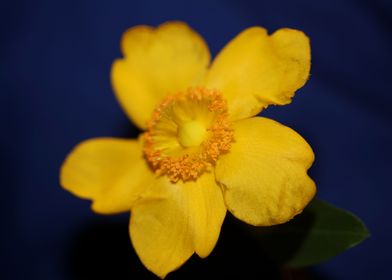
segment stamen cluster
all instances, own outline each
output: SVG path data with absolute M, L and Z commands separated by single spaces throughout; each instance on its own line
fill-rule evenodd
M 196 180 L 202 173 L 210 169 L 215 163 L 220 155 L 229 151 L 233 137 L 233 130 L 230 122 L 228 118 L 227 103 L 218 91 L 201 87 L 197 88 L 192 88 L 185 92 L 167 96 L 160 105 L 157 106 L 148 125 L 148 129 L 144 134 L 144 153 L 145 157 L 152 168 L 157 174 L 167 175 L 172 182 L 192 180 Z M 188 148 L 181 146 L 178 136 L 178 130 L 182 123 L 189 120 L 196 121 L 200 121 L 206 128 L 206 138 L 196 147 Z

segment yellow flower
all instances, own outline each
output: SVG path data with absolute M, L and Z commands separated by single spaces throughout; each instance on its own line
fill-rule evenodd
M 129 231 L 133 246 L 144 265 L 161 278 L 179 267 L 194 253 L 203 258 L 208 256 L 215 246 L 227 210 L 244 222 L 258 226 L 268 226 L 286 222 L 301 212 L 315 194 L 315 184 L 306 172 L 314 160 L 312 149 L 302 137 L 292 130 L 272 120 L 255 116 L 269 105 L 284 105 L 290 103 L 295 91 L 304 85 L 309 76 L 310 64 L 310 48 L 308 38 L 300 31 L 282 28 L 269 36 L 264 28 L 254 27 L 244 30 L 225 47 L 211 64 L 208 47 L 200 36 L 185 24 L 180 22 L 168 22 L 157 27 L 137 26 L 126 31 L 121 42 L 123 57 L 113 63 L 111 77 L 116 96 L 130 119 L 144 131 L 138 140 L 107 138 L 92 139 L 81 143 L 68 156 L 61 169 L 61 185 L 78 197 L 92 200 L 92 208 L 96 213 L 108 214 L 131 211 Z

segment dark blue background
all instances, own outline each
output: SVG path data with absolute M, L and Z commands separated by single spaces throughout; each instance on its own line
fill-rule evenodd
M 90 211 L 88 202 L 77 199 L 61 189 L 58 183 L 58 170 L 64 158 L 74 145 L 85 139 L 101 136 L 136 136 L 136 130 L 127 120 L 113 96 L 109 79 L 111 61 L 120 56 L 119 39 L 126 28 L 138 24 L 156 25 L 171 19 L 184 20 L 204 36 L 214 54 L 242 29 L 254 25 L 261 25 L 273 31 L 281 27 L 299 28 L 311 37 L 313 62 L 311 79 L 288 106 L 270 108 L 263 113 L 297 130 L 310 142 L 316 152 L 316 161 L 311 171 L 318 185 L 318 197 L 355 213 L 365 221 L 373 235 L 365 243 L 315 268 L 312 273 L 316 279 L 386 279 L 390 273 L 390 237 L 392 228 L 390 214 L 392 191 L 390 181 L 392 169 L 392 90 L 391 72 L 392 66 L 391 1 L 355 1 L 216 1 L 200 0 L 191 2 L 181 1 L 68 1 L 39 0 L 35 1 L 1 1 L 0 8 L 0 118 L 1 232 L 0 279 L 118 279 L 141 279 L 152 277 L 140 264 L 129 243 L 127 231 L 128 214 L 116 217 L 97 216 Z M 259 273 L 260 279 L 268 279 L 276 270 L 261 268 L 264 261 L 246 238 L 228 222 L 224 226 L 217 248 L 206 261 L 194 258 L 172 277 L 184 278 L 193 275 L 226 275 Z

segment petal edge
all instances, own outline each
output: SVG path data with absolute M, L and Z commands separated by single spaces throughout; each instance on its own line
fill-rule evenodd
M 278 30 L 270 36 L 265 29 L 258 27 L 251 27 L 241 32 L 225 46 L 215 59 L 207 75 L 206 84 L 210 87 L 219 89 L 229 102 L 229 109 L 232 119 L 237 120 L 254 116 L 269 105 L 284 105 L 290 103 L 295 91 L 304 85 L 309 75 L 310 67 L 310 47 L 308 37 L 301 31 L 286 28 Z
M 61 168 L 60 175 L 60 183 L 64 189 L 81 198 L 92 200 L 92 209 L 96 212 L 104 214 L 109 214 L 118 213 L 130 210 L 133 203 L 143 191 L 146 183 L 153 174 L 148 168 L 142 156 L 142 151 L 139 143 L 135 140 L 128 140 L 112 138 L 97 138 L 84 141 L 77 145 L 66 158 Z
M 142 129 L 146 128 L 146 122 L 150 119 L 153 108 L 168 94 L 172 94 L 185 90 L 189 87 L 197 85 L 204 77 L 205 72 L 210 62 L 210 55 L 209 50 L 202 37 L 190 28 L 187 24 L 180 22 L 167 22 L 155 28 L 143 25 L 133 27 L 124 32 L 121 42 L 121 48 L 125 58 L 114 61 L 112 66 L 111 79 L 115 94 L 120 104 L 129 117 Z
M 302 137 L 289 128 L 269 119 L 258 117 L 236 122 L 235 127 L 235 142 L 228 154 L 222 156 L 217 163 L 216 170 L 217 181 L 222 185 L 226 205 L 230 212 L 239 219 L 256 226 L 268 226 L 283 223 L 291 219 L 302 211 L 315 195 L 316 190 L 314 182 L 307 174 L 307 170 L 311 165 L 314 159 L 314 155 L 311 148 Z
M 174 184 L 170 182 L 168 178 L 162 177 L 156 179 L 144 196 L 131 210 L 130 233 L 132 243 L 142 263 L 151 271 L 162 278 L 182 265 L 195 252 L 202 257 L 208 256 L 217 242 L 226 211 L 221 190 L 216 184 L 214 174 L 203 174 L 196 182 L 192 181 L 185 183 L 181 181 Z

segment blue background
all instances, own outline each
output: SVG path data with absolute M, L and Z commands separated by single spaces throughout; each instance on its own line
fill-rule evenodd
M 109 77 L 112 60 L 120 56 L 119 39 L 126 28 L 139 24 L 156 25 L 171 19 L 184 20 L 205 37 L 214 55 L 234 36 L 246 27 L 259 24 L 273 31 L 284 26 L 304 30 L 311 37 L 313 65 L 311 79 L 289 106 L 268 108 L 263 114 L 294 128 L 310 142 L 316 153 L 316 160 L 311 172 L 318 185 L 318 197 L 355 213 L 364 220 L 373 235 L 366 242 L 309 271 L 313 279 L 386 279 L 390 273 L 390 247 L 391 222 L 390 215 L 392 156 L 392 84 L 391 80 L 392 58 L 392 1 L 357 1 L 206 1 L 63 1 L 37 0 L 33 1 L 2 1 L 0 11 L 0 185 L 1 236 L 0 279 L 144 279 L 153 277 L 140 264 L 128 240 L 127 228 L 128 214 L 115 217 L 94 215 L 90 210 L 88 202 L 77 199 L 61 189 L 58 183 L 59 168 L 64 158 L 74 145 L 85 139 L 102 136 L 136 136 L 137 130 L 129 123 L 112 94 Z M 216 249 L 206 261 L 194 258 L 169 278 L 188 278 L 192 275 L 205 276 L 259 275 L 261 279 L 271 279 L 276 273 L 240 232 L 227 221 Z

